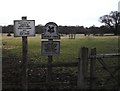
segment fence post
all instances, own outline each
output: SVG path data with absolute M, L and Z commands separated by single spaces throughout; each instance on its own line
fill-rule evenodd
M 118 68 L 119 66 L 118 75 L 118 91 L 120 91 L 120 57 L 118 57 Z M 118 53 L 120 53 L 120 36 L 118 40 L 118 44 L 119 50 L 118 48 Z
M 79 56 L 78 69 L 78 76 L 77 85 L 78 89 L 86 89 L 87 87 L 87 83 L 86 79 L 88 71 L 88 48 L 82 47 L 79 52 Z
M 91 49 L 91 54 L 92 58 L 90 60 L 90 89 L 95 89 L 95 76 L 96 78 L 95 71 L 96 66 L 95 68 L 96 64 L 96 55 L 95 57 L 96 53 L 96 48 L 92 48 L 94 49 Z

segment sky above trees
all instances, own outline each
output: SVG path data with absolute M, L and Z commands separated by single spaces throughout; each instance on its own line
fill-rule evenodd
M 13 24 L 13 20 L 20 20 L 22 16 L 27 16 L 28 20 L 35 20 L 36 25 L 40 24 L 44 25 L 48 22 L 55 22 L 59 25 L 68 25 L 76 26 L 76 25 L 88 27 L 93 25 L 98 26 L 103 25 L 97 20 L 102 16 L 108 14 L 112 11 L 117 11 L 118 9 L 118 4 L 119 0 L 1 0 L 1 4 L 0 7 L 1 11 L 0 18 L 0 25 L 5 26 L 3 25 L 8 25 Z

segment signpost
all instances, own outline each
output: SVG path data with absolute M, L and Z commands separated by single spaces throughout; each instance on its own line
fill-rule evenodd
M 28 88 L 27 83 L 28 69 L 27 71 L 28 67 L 28 62 L 27 58 L 28 46 L 27 47 L 28 43 L 27 40 L 27 36 L 35 36 L 35 21 L 33 20 L 27 20 L 27 17 L 22 17 L 22 20 L 15 20 L 14 23 L 14 36 L 17 37 L 22 37 L 22 74 L 21 72 L 22 76 L 22 83 L 23 91 L 27 91 Z
M 50 22 L 46 24 L 44 29 L 44 33 L 42 33 L 42 39 L 48 39 L 48 41 L 42 41 L 41 45 L 42 43 L 41 50 L 42 48 L 41 53 L 41 54 L 50 56 L 57 55 L 60 53 L 60 41 L 52 41 L 55 39 L 60 39 L 60 36 L 57 29 L 58 29 L 58 28 L 57 24 L 53 22 Z
M 50 84 L 48 86 L 50 89 L 51 85 L 50 87 L 52 79 L 52 65 L 51 67 L 53 59 L 53 55 L 58 55 L 60 52 L 60 41 L 54 41 L 54 39 L 60 39 L 60 36 L 58 32 L 58 28 L 57 24 L 53 22 L 50 22 L 46 24 L 44 29 L 44 33 L 42 33 L 42 39 L 48 39 L 48 41 L 42 41 L 41 45 L 42 43 L 41 50 L 41 54 L 49 56 L 48 57 L 48 69 L 47 73 L 48 71 L 47 76 L 47 80 L 46 81 Z

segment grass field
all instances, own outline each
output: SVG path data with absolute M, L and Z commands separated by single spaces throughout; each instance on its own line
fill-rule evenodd
M 56 56 L 54 56 L 54 61 L 75 61 L 78 56 L 79 49 L 80 47 L 97 48 L 97 53 L 114 53 L 118 52 L 118 37 L 116 36 L 86 36 L 86 37 L 82 35 L 77 35 L 76 39 L 69 39 L 68 36 L 61 37 L 60 42 L 61 47 L 60 48 L 60 55 Z M 22 38 L 20 37 L 13 37 L 13 34 L 11 37 L 7 37 L 7 35 L 5 34 L 3 34 L 2 41 L 4 45 L 3 46 L 3 56 L 8 57 L 14 57 L 21 58 L 22 52 Z M 29 60 L 33 61 L 44 62 L 46 61 L 47 57 L 42 55 L 41 54 L 41 40 L 42 42 L 40 35 L 36 35 L 35 37 L 28 37 L 28 56 Z
M 89 49 L 93 48 L 97 48 L 97 53 L 117 53 L 118 51 L 118 37 L 116 36 L 88 36 L 78 35 L 77 34 L 76 39 L 69 39 L 68 36 L 61 37 L 60 42 L 61 47 L 60 50 L 60 55 L 56 56 L 54 56 L 54 62 L 68 62 L 79 61 L 77 60 L 79 49 L 82 47 L 88 47 Z M 21 70 L 20 72 L 21 67 L 20 64 L 22 63 L 20 62 L 22 59 L 22 38 L 20 37 L 13 37 L 13 34 L 11 37 L 7 37 L 7 35 L 3 33 L 2 38 L 3 45 L 2 49 L 3 63 L 3 82 L 5 83 L 9 83 L 20 82 L 21 80 Z M 28 37 L 28 62 L 42 63 L 48 62 L 47 61 L 47 56 L 45 56 L 41 55 L 41 36 L 39 35 L 34 36 L 36 37 Z M 54 77 L 54 81 L 65 81 L 63 82 L 70 81 L 77 81 L 77 76 L 76 74 L 78 69 L 76 68 L 78 67 L 72 68 L 73 67 L 65 68 L 66 67 L 60 68 L 59 67 L 53 69 Z M 40 83 L 41 81 L 45 82 L 46 80 L 46 69 L 42 69 L 38 67 L 35 66 L 37 65 L 31 65 L 30 67 L 29 65 L 29 70 L 28 74 L 30 74 L 29 77 L 28 76 L 30 82 L 35 83 Z M 107 81 L 108 84 L 103 85 L 107 78 L 103 77 L 105 76 L 109 76 L 110 74 L 105 70 L 97 68 L 96 72 L 97 74 L 97 88 L 113 88 L 116 86 L 117 82 L 112 77 L 110 81 Z M 111 58 L 113 59 L 106 59 L 104 60 L 109 60 L 104 62 L 110 66 L 114 66 L 118 65 L 118 61 L 117 63 L 116 58 Z M 98 67 L 102 66 L 97 62 L 96 66 Z M 111 71 L 114 71 L 115 68 L 112 68 Z M 2 87 L 6 89 L 6 85 Z M 69 86 L 76 86 L 76 84 L 72 85 Z M 114 75 L 117 77 L 117 74 Z M 13 76 L 14 78 L 14 79 L 12 78 Z M 100 85 L 99 83 L 100 81 Z

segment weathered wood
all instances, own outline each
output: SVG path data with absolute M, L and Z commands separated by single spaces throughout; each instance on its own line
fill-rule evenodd
M 95 58 L 93 57 L 98 58 L 111 58 L 116 57 L 120 57 L 120 53 L 110 53 L 108 54 L 101 54 L 91 55 L 90 58 Z
M 88 67 L 88 48 L 82 47 L 80 50 L 79 56 L 78 69 L 78 78 L 77 85 L 78 89 L 86 89 L 87 88 L 87 84 L 85 79 L 87 75 Z
M 48 88 L 51 88 L 52 75 L 52 66 L 53 56 L 52 55 L 48 55 L 48 60 L 47 71 L 47 75 L 46 82 L 50 83 L 48 84 Z M 49 39 L 47 40 L 52 42 L 53 40 L 54 39 Z
M 120 57 L 118 57 L 118 67 L 119 65 L 118 69 L 119 67 L 118 74 L 118 90 L 120 91 Z M 120 37 L 118 37 L 118 52 L 120 55 Z
M 27 44 L 28 44 L 27 41 L 27 36 L 22 36 L 22 79 L 23 91 L 27 91 L 28 88 L 27 83 L 27 72 L 28 74 L 27 70 L 28 66 L 27 57 L 27 53 L 28 49 Z M 26 20 L 28 18 L 26 17 L 22 17 L 22 20 Z
M 88 48 L 85 48 L 82 54 L 83 64 L 83 73 L 85 74 L 83 74 L 86 79 L 88 72 Z
M 51 82 L 52 78 L 52 65 L 51 67 L 53 58 L 52 56 L 48 56 L 48 62 L 47 66 L 48 70 L 47 73 L 47 79 L 46 80 L 47 82 Z
M 95 89 L 95 75 L 96 77 L 95 73 L 96 67 L 95 68 L 96 64 L 96 58 L 94 57 L 95 58 L 91 58 L 90 63 L 90 89 Z M 94 49 L 91 49 L 91 55 L 94 56 L 96 55 L 96 48 L 92 48 Z
M 23 44 L 22 50 L 23 48 L 22 53 L 22 58 L 23 56 L 22 61 L 23 59 L 22 64 L 23 70 L 22 75 L 23 75 L 22 79 L 22 83 L 24 91 L 27 91 L 27 36 L 23 36 L 25 37 L 22 37 L 22 46 Z

